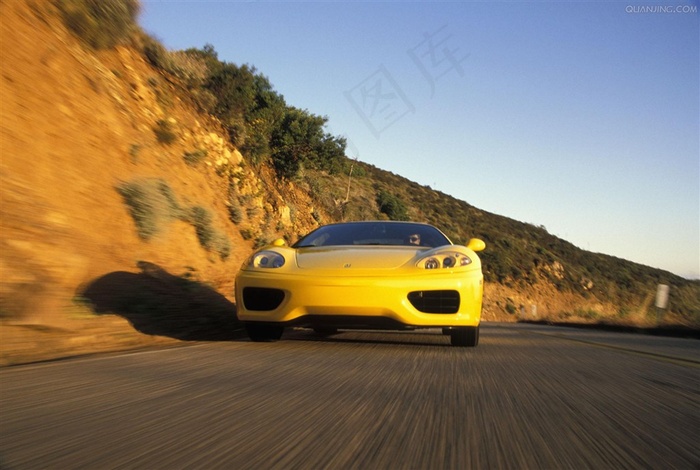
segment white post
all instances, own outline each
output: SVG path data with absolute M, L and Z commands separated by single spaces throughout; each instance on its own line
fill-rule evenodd
M 656 310 L 657 324 L 659 324 L 661 319 L 663 315 L 663 311 L 667 308 L 668 303 L 669 291 L 669 286 L 665 284 L 659 284 L 657 287 L 656 299 L 655 304 Z

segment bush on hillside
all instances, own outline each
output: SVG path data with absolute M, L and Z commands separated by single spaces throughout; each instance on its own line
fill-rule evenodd
M 383 190 L 379 192 L 377 199 L 377 203 L 381 212 L 387 215 L 392 220 L 399 220 L 397 221 L 409 220 L 407 207 L 398 197 L 386 191 Z
M 153 38 L 146 35 L 142 38 L 144 54 L 153 65 L 185 82 L 199 108 L 216 116 L 228 131 L 230 141 L 255 165 L 262 165 L 270 159 L 279 176 L 288 179 L 296 178 L 303 168 L 318 169 L 334 174 L 346 174 L 351 164 L 345 154 L 346 142 L 344 138 L 331 135 L 323 131 L 328 119 L 287 105 L 282 95 L 276 92 L 267 77 L 257 72 L 255 68 L 246 64 L 240 65 L 219 61 L 217 54 L 212 45 L 206 45 L 202 48 L 171 52 Z
M 135 223 L 138 235 L 143 240 L 148 241 L 161 232 L 168 223 L 173 220 L 181 220 L 193 226 L 201 246 L 207 250 L 218 253 L 222 260 L 228 259 L 231 250 L 230 241 L 225 235 L 214 228 L 212 212 L 200 206 L 185 208 L 179 204 L 173 190 L 163 179 L 145 178 L 123 183 L 116 188 L 123 198 Z
M 147 34 L 143 33 L 141 36 L 141 47 L 146 58 L 153 66 L 157 67 L 179 79 L 190 89 L 195 90 L 202 86 L 209 75 L 209 71 L 207 63 L 200 55 L 186 51 L 170 51 L 158 40 Z
M 117 190 L 121 195 L 129 208 L 130 213 L 135 223 L 138 235 L 144 240 L 148 240 L 160 232 L 167 222 L 181 216 L 182 211 L 167 183 L 160 179 L 138 179 L 117 186 Z
M 57 5 L 60 11 L 65 25 L 78 37 L 90 46 L 96 49 L 104 49 L 113 47 L 127 41 L 137 26 L 136 20 L 140 8 L 138 0 L 57 0 Z
M 158 142 L 166 145 L 170 145 L 175 141 L 177 137 L 174 126 L 170 120 L 162 119 L 158 120 L 153 130 Z
M 272 150 L 272 162 L 279 176 L 290 179 L 298 175 L 302 167 L 327 171 L 331 173 L 341 173 L 350 168 L 350 160 L 344 155 L 346 143 L 344 138 L 332 136 L 323 131 L 328 118 L 314 115 L 305 110 L 288 107 L 284 114 L 272 131 L 270 142 L 270 146 Z
M 208 150 L 199 148 L 193 151 L 186 151 L 183 156 L 184 160 L 188 165 L 195 166 L 203 160 L 208 154 Z

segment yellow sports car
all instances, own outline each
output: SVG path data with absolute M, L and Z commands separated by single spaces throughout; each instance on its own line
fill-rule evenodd
M 280 339 L 286 326 L 310 327 L 319 334 L 334 334 L 340 329 L 397 329 L 442 328 L 443 333 L 451 335 L 451 345 L 472 347 L 478 344 L 482 303 L 483 279 L 480 260 L 475 252 L 485 249 L 484 241 L 472 238 L 466 246 L 454 245 L 441 231 L 430 225 L 420 223 L 384 221 L 338 223 L 322 226 L 302 238 L 291 247 L 279 240 L 255 253 L 248 259 L 237 276 L 235 293 L 239 320 L 243 321 L 252 341 L 268 341 Z

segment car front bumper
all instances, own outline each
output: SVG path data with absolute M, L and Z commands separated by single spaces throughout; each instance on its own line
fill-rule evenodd
M 458 273 L 453 272 L 416 274 L 387 277 L 371 276 L 323 277 L 289 274 L 265 273 L 243 270 L 236 279 L 236 301 L 239 320 L 246 322 L 259 322 L 306 326 L 334 325 L 340 327 L 378 327 L 382 328 L 478 326 L 480 322 L 483 290 L 483 277 L 480 270 L 469 270 Z

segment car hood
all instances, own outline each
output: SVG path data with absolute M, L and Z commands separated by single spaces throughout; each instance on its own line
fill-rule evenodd
M 361 247 L 347 246 L 300 248 L 296 254 L 297 266 L 302 269 L 395 269 L 400 267 L 415 258 L 417 254 L 426 251 L 425 249 L 402 246 L 365 246 Z

